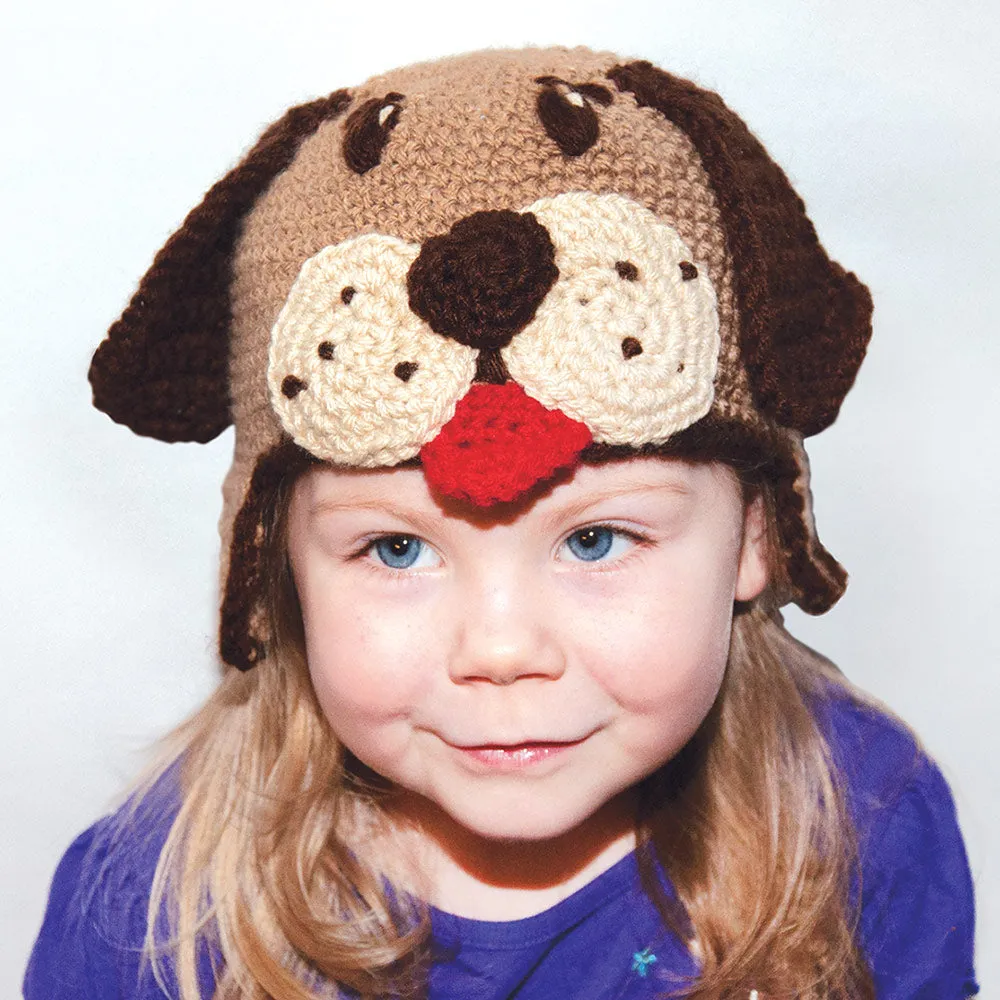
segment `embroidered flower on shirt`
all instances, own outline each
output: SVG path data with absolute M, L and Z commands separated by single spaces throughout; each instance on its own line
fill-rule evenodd
M 657 961 L 656 955 L 652 953 L 651 948 L 647 948 L 642 951 L 634 953 L 632 964 L 632 970 L 638 973 L 640 977 L 646 978 L 649 966 Z

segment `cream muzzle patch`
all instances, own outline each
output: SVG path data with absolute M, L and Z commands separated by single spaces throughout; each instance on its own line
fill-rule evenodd
M 638 446 L 661 443 L 707 414 L 712 402 L 719 347 L 717 299 L 706 269 L 693 259 L 677 232 L 647 209 L 620 195 L 577 192 L 539 200 L 525 209 L 545 227 L 556 250 L 557 279 L 527 325 L 500 351 L 512 379 L 540 403 L 586 425 L 597 443 Z M 441 431 L 474 381 L 478 351 L 434 331 L 410 309 L 406 276 L 422 247 L 388 235 L 366 234 L 323 249 L 304 263 L 272 330 L 268 374 L 271 402 L 286 431 L 299 446 L 324 461 L 360 467 L 391 466 L 412 458 Z
M 272 404 L 293 441 L 318 458 L 339 464 L 366 467 L 390 466 L 415 456 L 425 442 L 433 438 L 453 414 L 455 405 L 473 382 L 477 351 L 435 333 L 409 309 L 406 276 L 421 247 L 390 236 L 372 234 L 355 237 L 324 249 L 305 262 L 272 331 L 268 375 Z

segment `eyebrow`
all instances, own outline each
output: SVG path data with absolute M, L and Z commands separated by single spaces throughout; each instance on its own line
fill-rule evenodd
M 679 499 L 689 499 L 694 494 L 690 487 L 678 481 L 667 481 L 659 483 L 646 483 L 638 482 L 633 485 L 620 486 L 609 489 L 597 491 L 579 499 L 560 506 L 551 512 L 551 520 L 574 519 L 583 515 L 590 509 L 606 502 L 638 494 L 663 492 L 674 495 Z
M 429 531 L 435 519 L 435 515 L 422 512 L 406 505 L 402 505 L 394 499 L 386 495 L 384 498 L 374 497 L 370 498 L 344 499 L 321 498 L 310 504 L 308 510 L 310 518 L 326 513 L 369 511 L 376 514 L 392 516 L 408 522 L 418 530 L 425 533 Z
M 369 497 L 319 498 L 310 504 L 308 510 L 310 518 L 326 513 L 369 511 L 376 514 L 392 516 L 407 522 L 420 532 L 427 534 L 442 516 L 442 512 L 437 510 L 426 512 L 414 508 L 387 494 Z M 576 500 L 556 505 L 544 515 L 545 523 L 552 523 L 576 519 L 600 504 L 637 494 L 662 492 L 673 495 L 679 499 L 689 499 L 693 494 L 692 488 L 678 481 L 651 483 L 639 481 L 631 484 L 593 491 Z

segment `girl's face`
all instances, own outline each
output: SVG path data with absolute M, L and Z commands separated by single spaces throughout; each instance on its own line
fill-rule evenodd
M 303 616 L 308 664 L 318 699 L 337 737 L 366 765 L 472 833 L 487 838 L 541 840 L 583 829 L 603 805 L 625 807 L 627 790 L 673 757 L 702 722 L 718 693 L 727 659 L 733 601 L 755 598 L 766 583 L 764 520 L 758 503 L 744 511 L 736 479 L 725 466 L 657 459 L 637 459 L 580 468 L 545 495 L 497 514 L 444 504 L 429 492 L 419 468 L 354 473 L 315 468 L 297 484 L 290 510 L 289 551 Z

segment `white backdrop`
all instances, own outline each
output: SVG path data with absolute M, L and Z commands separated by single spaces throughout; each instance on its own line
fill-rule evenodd
M 979 889 L 979 976 L 988 989 L 1000 982 L 1000 865 L 988 846 L 1000 817 L 993 711 L 998 701 L 998 448 L 1000 407 L 995 264 L 1000 245 L 1000 30 L 991 0 L 935 4 L 909 0 L 570 3 L 506 0 L 495 8 L 443 3 L 175 0 L 169 4 L 53 0 L 4 15 L 0 84 L 3 102 L 0 429 L 0 621 L 6 694 L 0 708 L 0 770 L 4 799 L 0 861 L 0 996 L 15 996 L 55 863 L 71 838 L 101 812 L 142 760 L 143 748 L 193 708 L 214 683 L 215 523 L 231 437 L 203 447 L 140 440 L 91 409 L 85 374 L 90 355 L 169 232 L 266 124 L 288 106 L 399 64 L 488 45 L 580 43 L 645 58 L 720 91 L 758 134 L 801 192 L 828 250 L 870 284 L 876 300 L 876 332 L 868 360 L 837 424 L 812 444 L 817 513 L 822 539 L 853 575 L 842 604 L 820 621 L 791 615 L 792 627 L 913 724 L 952 782 Z

